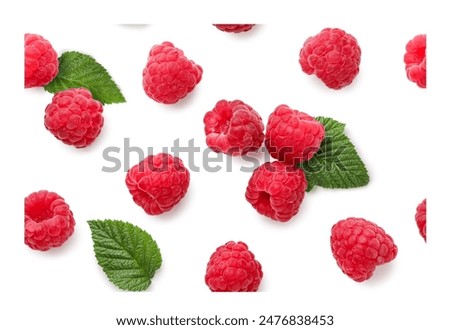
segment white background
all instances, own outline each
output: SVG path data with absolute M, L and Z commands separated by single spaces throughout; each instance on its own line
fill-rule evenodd
M 185 4 L 176 12 L 168 13 L 171 6 L 158 4 L 145 10 L 114 6 L 109 15 L 101 19 L 89 12 L 81 25 L 67 24 L 58 16 L 54 21 L 28 20 L 13 25 L 11 36 L 16 59 L 7 68 L 12 82 L 4 95 L 7 99 L 2 137 L 4 152 L 2 169 L 6 215 L 2 246 L 4 282 L 7 290 L 4 299 L 9 306 L 4 320 L 10 329 L 27 328 L 42 329 L 115 328 L 115 317 L 149 317 L 155 315 L 246 317 L 257 320 L 260 314 L 332 314 L 335 319 L 334 329 L 378 329 L 382 327 L 416 327 L 440 328 L 444 302 L 437 302 L 448 295 L 448 244 L 442 240 L 447 234 L 440 226 L 449 217 L 443 210 L 446 193 L 442 162 L 446 160 L 443 128 L 449 111 L 443 97 L 445 67 L 440 62 L 439 9 L 414 6 L 414 1 L 407 6 L 383 6 L 360 8 L 352 6 L 262 6 L 258 15 L 249 4 L 240 11 L 212 11 L 210 16 L 197 14 L 198 20 L 184 14 L 196 11 Z M 149 216 L 133 202 L 124 182 L 126 172 L 104 173 L 101 166 L 111 166 L 102 157 L 102 151 L 109 146 L 123 147 L 124 138 L 130 138 L 131 145 L 143 148 L 152 147 L 157 151 L 171 146 L 177 137 L 184 146 L 191 137 L 204 150 L 203 116 L 219 99 L 242 99 L 259 112 L 265 122 L 275 107 L 283 103 L 314 116 L 329 116 L 347 124 L 346 130 L 368 168 L 372 180 L 367 187 L 351 190 L 326 190 L 318 187 L 306 195 L 298 215 L 287 223 L 277 223 L 261 216 L 245 201 L 244 193 L 250 174 L 239 171 L 242 161 L 232 159 L 233 172 L 191 172 L 191 184 L 187 195 L 175 209 L 161 216 Z M 41 34 L 51 42 L 58 53 L 75 50 L 90 54 L 106 67 L 123 92 L 128 103 L 104 106 L 105 126 L 94 144 L 83 150 L 64 145 L 50 134 L 43 126 L 44 110 L 52 96 L 41 89 L 23 90 L 23 36 L 25 32 Z M 126 220 L 148 231 L 159 244 L 163 258 L 163 266 L 156 274 L 149 289 L 142 293 L 121 292 L 109 283 L 95 259 L 87 220 L 107 218 Z M 330 229 L 334 223 L 349 216 L 363 217 L 380 225 L 393 237 L 399 249 L 398 257 L 389 264 L 378 268 L 370 281 L 356 283 L 342 273 L 333 259 L 329 244 Z M 326 27 L 339 27 L 354 35 L 362 48 L 361 72 L 351 85 L 339 91 L 330 90 L 314 77 L 305 75 L 298 64 L 298 53 L 305 39 Z M 166 40 L 172 42 L 204 69 L 203 79 L 193 92 L 176 105 L 161 105 L 146 97 L 141 85 L 141 75 L 151 46 Z M 23 197 L 39 189 L 53 190 L 63 196 L 72 208 L 77 223 L 74 234 L 63 247 L 44 253 L 32 250 L 23 244 Z M 211 294 L 203 279 L 208 259 L 214 249 L 230 240 L 244 240 L 262 264 L 264 275 L 259 294 Z M 428 33 L 428 89 L 424 90 L 407 80 L 402 59 L 406 42 L 419 33 Z M 415 207 L 426 196 L 429 200 L 428 244 L 423 242 L 414 221 Z M 220 19 L 224 22 L 261 23 L 245 34 L 226 34 L 210 25 Z M 200 154 L 195 156 L 197 166 L 202 161 Z M 131 158 L 133 164 L 138 160 L 135 153 Z

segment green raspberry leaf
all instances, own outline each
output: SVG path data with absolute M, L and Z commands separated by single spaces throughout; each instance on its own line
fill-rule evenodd
M 122 290 L 133 291 L 142 291 L 148 288 L 155 273 L 161 267 L 162 261 L 160 251 L 156 243 L 149 234 L 140 228 L 132 224 L 118 220 L 88 220 L 94 245 L 94 252 L 99 265 L 100 265 L 110 281 Z
M 315 185 L 327 188 L 354 188 L 367 185 L 369 181 L 369 176 L 366 168 L 363 162 L 357 153 L 354 146 L 348 137 L 344 134 L 345 124 L 339 122 L 331 118 L 323 117 L 316 117 L 315 119 L 322 123 L 325 129 L 325 137 L 321 144 L 319 151 L 308 161 L 298 165 L 304 170 L 308 183 L 307 191 L 311 191 Z
M 63 52 L 59 59 L 59 71 L 57 77 L 43 88 L 50 93 L 54 93 L 71 88 L 76 88 L 83 87 L 89 89 L 94 98 L 104 104 L 122 103 L 126 101 L 120 90 L 104 67 L 100 64 L 91 56 L 74 51 Z

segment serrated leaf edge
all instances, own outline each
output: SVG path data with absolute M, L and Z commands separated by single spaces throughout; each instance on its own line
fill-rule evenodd
M 330 117 L 318 116 L 314 118 L 323 124 L 322 125 L 326 126 L 326 123 L 323 121 L 330 121 L 333 125 L 331 129 L 327 129 L 325 137 L 332 135 L 336 135 L 335 139 L 342 136 L 342 141 L 348 141 L 346 144 L 355 152 L 362 165 L 367 176 L 367 178 L 361 178 L 362 184 L 354 181 L 354 176 L 349 177 L 349 180 L 351 180 L 351 186 L 345 187 L 337 185 L 333 187 L 323 186 L 318 183 L 318 181 L 307 177 L 312 175 L 305 171 L 305 175 L 307 178 L 308 184 L 306 192 L 310 192 L 315 186 L 319 186 L 326 189 L 350 189 L 362 187 L 367 185 L 370 181 L 370 177 L 367 168 L 361 158 L 357 151 L 355 146 L 349 137 L 345 134 L 345 130 L 346 124 L 338 121 Z M 342 175 L 338 170 L 337 174 L 343 179 Z M 330 134 L 331 131 L 334 134 Z M 320 147 L 322 148 L 322 143 Z M 313 158 L 317 156 L 315 155 Z
M 98 264 L 100 266 L 111 283 L 121 289 L 127 291 L 144 291 L 151 285 L 152 279 L 157 270 L 161 267 L 162 263 L 162 259 L 159 247 L 156 242 L 150 234 L 138 226 L 126 221 L 121 220 L 107 219 L 96 219 L 94 220 L 88 220 L 87 222 L 90 227 L 92 237 L 95 257 Z M 94 229 L 98 229 L 101 233 L 105 233 L 99 228 L 93 228 L 92 224 L 104 223 L 107 222 L 117 222 L 123 225 L 130 225 L 129 229 L 133 228 L 138 230 L 140 234 L 145 234 L 149 236 L 153 245 L 158 253 L 153 253 L 151 256 L 151 262 L 155 265 L 155 259 L 158 259 L 154 270 L 148 274 L 149 279 L 143 279 L 142 284 L 148 281 L 148 285 L 147 285 L 141 289 L 139 285 L 135 285 L 134 287 L 122 287 L 113 281 L 114 276 L 112 276 L 105 271 L 103 266 L 100 262 L 97 257 L 97 253 L 96 249 L 100 247 L 104 247 L 95 242 L 93 238 L 93 234 Z M 131 258 L 123 258 L 123 260 L 128 260 L 132 259 L 139 266 L 139 270 L 145 273 L 145 269 L 134 256 L 130 253 L 128 249 L 122 245 L 109 235 L 107 238 L 117 243 L 122 249 L 121 251 L 125 251 Z M 108 269 L 108 272 L 121 271 L 128 270 L 126 269 Z M 143 278 L 143 276 L 127 276 L 127 278 Z M 136 268 L 133 268 L 129 270 L 136 270 Z M 116 259 L 121 259 L 119 258 L 113 257 Z
M 121 90 L 118 85 L 112 77 L 107 69 L 92 56 L 88 54 L 77 51 L 65 51 L 57 58 L 61 64 L 61 56 L 73 54 L 87 57 L 88 59 L 92 61 L 99 66 L 105 71 L 105 75 L 114 85 L 119 95 L 117 101 L 113 102 L 105 102 L 107 101 L 96 99 L 103 104 L 108 104 L 123 103 L 127 102 Z M 73 82 L 77 83 L 77 87 L 68 87 L 71 88 L 78 88 L 82 87 L 90 90 L 90 87 L 81 81 L 74 79 L 69 79 L 65 77 L 60 75 L 61 69 L 53 80 L 44 86 L 44 90 L 50 93 L 54 94 L 62 90 L 52 91 L 49 86 L 53 83 L 54 80 L 59 79 L 64 81 Z

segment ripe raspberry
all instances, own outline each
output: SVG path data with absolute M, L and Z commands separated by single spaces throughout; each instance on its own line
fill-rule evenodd
M 248 105 L 239 100 L 230 101 L 222 100 L 216 103 L 215 107 L 204 116 L 206 140 L 207 145 L 213 150 L 217 152 L 222 152 L 231 155 L 244 155 L 248 152 L 258 150 L 263 141 L 264 137 L 263 131 L 264 125 L 259 114 Z
M 307 182 L 303 171 L 279 161 L 276 161 L 271 163 L 267 162 L 255 170 L 249 181 L 245 195 L 247 200 L 259 213 L 272 219 L 282 222 L 289 221 L 292 217 L 298 213 L 302 201 L 304 197 L 307 186 Z
M 426 243 L 426 217 L 427 219 L 426 212 L 426 199 L 424 199 L 417 207 L 415 217 L 416 223 L 419 229 L 420 234 L 424 239 Z
M 59 67 L 59 63 L 57 54 L 48 40 L 37 34 L 25 34 L 25 77 L 24 82 L 25 88 L 38 87 L 44 86 L 51 82 L 55 78 L 58 73 Z
M 235 242 L 231 241 L 221 246 L 216 249 L 216 250 L 211 256 L 207 266 L 205 281 L 212 292 L 253 292 L 257 291 L 261 282 L 263 275 L 261 264 L 255 258 L 254 254 L 248 250 L 248 246 L 242 242 Z
M 232 33 L 237 33 L 249 31 L 255 24 L 214 24 L 215 27 L 222 31 Z
M 92 98 L 91 92 L 84 88 L 72 88 L 56 93 L 53 97 L 52 102 L 46 107 L 44 121 L 45 127 L 58 139 L 66 144 L 75 146 L 77 148 L 83 148 L 91 144 L 100 133 L 104 121 L 102 116 L 103 108 L 102 104 L 98 101 Z
M 404 60 L 407 76 L 410 81 L 415 82 L 418 86 L 422 88 L 426 88 L 426 35 L 425 34 L 421 35 L 418 35 L 408 42 L 406 46 L 406 52 L 404 56 Z
M 158 215 L 171 210 L 185 195 L 189 186 L 190 174 L 180 159 L 167 154 L 160 153 L 156 155 L 150 155 L 138 164 L 132 167 L 128 172 L 126 176 L 126 184 L 132 196 L 135 203 L 143 208 L 146 213 L 150 215 Z
M 67 204 L 62 197 L 55 193 L 44 190 L 32 193 L 25 198 L 25 222 L 24 226 L 25 244 L 31 248 L 36 250 L 45 251 L 62 245 L 74 232 L 75 221 L 72 212 Z
M 321 123 L 305 113 L 290 108 L 286 105 L 279 105 L 269 117 L 266 132 L 265 145 L 271 156 L 274 158 L 292 165 L 311 159 L 318 150 L 325 135 L 325 129 Z
M 351 35 L 340 29 L 334 28 L 325 28 L 318 34 L 307 39 L 301 49 L 299 62 L 303 71 L 309 75 L 314 74 L 325 83 L 326 86 L 333 89 L 340 89 L 350 84 L 359 72 L 359 67 L 361 55 L 361 50 L 356 39 Z
M 360 282 L 367 280 L 372 276 L 374 271 L 377 266 L 390 262 L 396 257 L 398 249 L 393 240 L 383 229 L 374 223 L 361 218 L 355 218 L 351 217 L 340 221 L 333 225 L 331 232 L 331 247 L 333 255 L 342 271 L 355 281 Z
M 164 43 L 153 46 L 149 54 L 147 63 L 143 71 L 143 85 L 145 93 L 151 98 L 158 102 L 166 104 L 172 104 L 177 102 L 191 92 L 200 81 L 202 77 L 202 68 L 187 58 L 182 50 L 177 48 L 171 42 L 162 42 Z

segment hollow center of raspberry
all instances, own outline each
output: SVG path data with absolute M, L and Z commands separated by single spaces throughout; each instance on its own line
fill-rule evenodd
M 47 208 L 42 205 L 35 205 L 37 206 L 30 208 L 32 209 L 27 210 L 27 215 L 34 220 L 34 221 L 39 223 L 52 218 L 53 216 L 53 212 Z
M 261 206 L 265 209 L 272 209 L 271 205 L 270 204 L 270 199 L 271 195 L 264 191 L 261 191 L 260 193 L 259 191 L 258 204 Z

